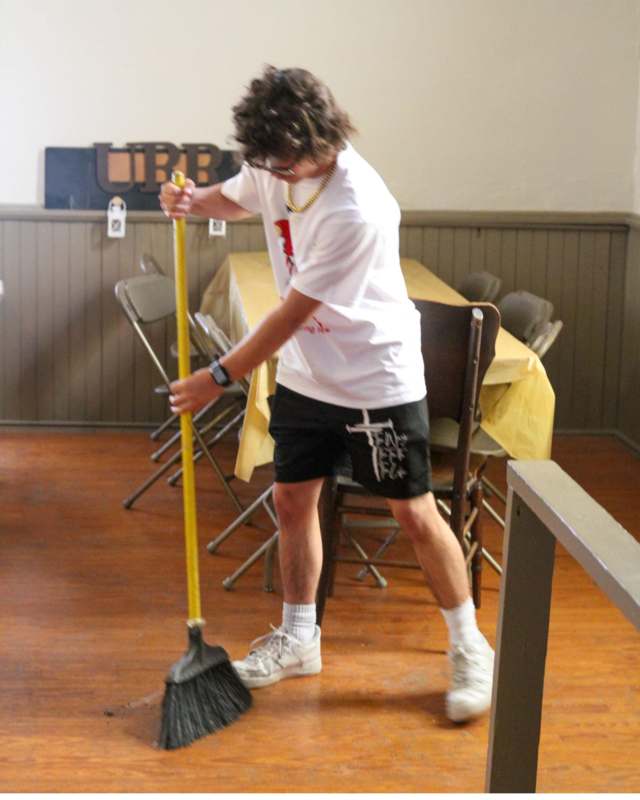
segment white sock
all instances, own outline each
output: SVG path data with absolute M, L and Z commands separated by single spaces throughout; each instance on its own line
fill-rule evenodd
M 457 646 L 476 642 L 482 635 L 478 628 L 476 618 L 475 607 L 470 597 L 460 605 L 451 609 L 440 608 L 448 627 L 450 644 L 452 648 Z
M 315 634 L 316 614 L 316 603 L 295 605 L 283 602 L 283 627 L 286 633 L 290 634 L 304 644 L 311 642 Z

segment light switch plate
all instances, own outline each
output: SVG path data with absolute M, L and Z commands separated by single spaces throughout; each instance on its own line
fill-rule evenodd
M 226 221 L 217 219 L 209 219 L 209 237 L 219 236 L 226 237 Z

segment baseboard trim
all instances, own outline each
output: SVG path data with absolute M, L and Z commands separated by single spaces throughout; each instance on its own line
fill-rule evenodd
M 123 430 L 155 430 L 162 422 L 152 423 L 103 422 L 101 421 L 59 421 L 55 420 L 39 421 L 7 420 L 0 420 L 0 429 L 5 428 L 21 428 L 74 429 L 86 431 L 93 429 L 100 430 L 104 429 Z
M 636 454 L 640 456 L 640 445 L 622 432 L 616 429 L 568 429 L 555 429 L 553 435 L 556 436 L 570 435 L 583 436 L 610 436 L 615 438 Z
M 632 451 L 640 457 L 640 445 L 621 432 L 619 430 L 615 432 L 616 437 Z
M 87 432 L 91 429 L 100 430 L 155 430 L 161 423 L 152 423 L 78 421 L 36 421 L 0 420 L 0 428 L 24 428 L 75 429 Z M 553 436 L 610 436 L 617 439 L 634 453 L 640 456 L 640 445 L 618 429 L 583 429 L 561 428 L 554 430 Z

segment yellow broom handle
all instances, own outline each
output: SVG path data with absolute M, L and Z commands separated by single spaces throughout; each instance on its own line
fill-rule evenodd
M 187 580 L 188 592 L 188 610 L 190 622 L 201 624 L 201 613 L 198 556 L 198 542 L 192 436 L 192 416 L 189 411 L 180 415 L 183 493 Z M 178 364 L 179 378 L 182 380 L 190 376 L 190 345 L 188 321 L 188 299 L 185 244 L 185 219 L 176 219 L 174 223 L 174 248 L 178 353 Z M 185 175 L 177 171 L 172 174 L 172 182 L 181 189 L 185 184 Z

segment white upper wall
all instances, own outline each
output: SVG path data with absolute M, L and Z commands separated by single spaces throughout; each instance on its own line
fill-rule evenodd
M 640 166 L 634 165 L 638 94 L 639 0 L 301 0 L 184 0 L 180 3 L 157 0 L 56 0 L 0 0 L 0 90 L 4 168 L 0 204 L 43 204 L 43 151 L 45 146 L 90 146 L 97 141 L 202 141 L 229 147 L 232 129 L 229 109 L 264 63 L 307 67 L 326 81 L 361 131 L 353 144 L 375 165 L 405 209 L 627 211 L 640 208 Z

